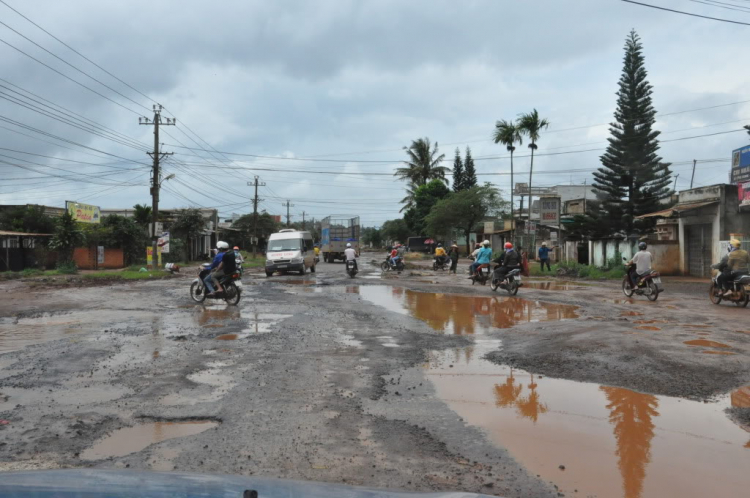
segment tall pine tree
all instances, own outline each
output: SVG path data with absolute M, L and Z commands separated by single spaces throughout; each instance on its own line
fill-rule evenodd
M 657 153 L 659 146 L 657 138 L 660 132 L 652 129 L 655 119 L 656 112 L 652 105 L 652 87 L 648 81 L 640 39 L 633 29 L 626 40 L 623 71 L 619 83 L 617 106 L 614 116 L 615 120 L 610 126 L 609 146 L 600 158 L 602 165 L 594 174 L 594 190 L 601 201 L 601 215 L 612 234 L 619 233 L 631 234 L 647 232 L 653 228 L 654 219 L 636 220 L 636 216 L 657 211 L 661 208 L 660 201 L 671 194 L 670 184 L 671 172 L 668 163 L 663 162 Z
M 452 172 L 453 182 L 453 191 L 458 192 L 464 189 L 464 183 L 465 179 L 464 168 L 462 160 L 460 156 L 460 152 L 459 148 L 456 148 L 455 155 L 454 163 Z
M 471 156 L 471 152 L 469 147 L 467 146 L 466 150 L 466 154 L 464 162 L 464 176 L 463 189 L 468 189 L 477 186 L 478 184 L 473 158 Z

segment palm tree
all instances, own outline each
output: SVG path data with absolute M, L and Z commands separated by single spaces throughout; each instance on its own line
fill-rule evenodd
M 415 195 L 417 187 L 412 183 L 410 183 L 406 190 L 407 195 L 399 202 L 405 205 L 400 209 L 400 213 L 413 207 L 414 207 Z
M 422 138 L 412 141 L 411 146 L 402 148 L 407 152 L 408 160 L 404 162 L 405 166 L 397 169 L 394 175 L 401 179 L 408 180 L 415 188 L 426 184 L 430 181 L 436 179 L 441 180 L 447 184 L 446 175 L 450 170 L 446 167 L 440 166 L 440 164 L 446 155 L 442 154 L 438 155 L 438 145 L 436 142 L 431 149 L 430 138 Z
M 137 204 L 133 206 L 134 212 L 134 220 L 137 224 L 141 226 L 146 227 L 152 222 L 152 208 L 146 205 Z
M 496 122 L 495 129 L 493 136 L 494 142 L 503 144 L 510 153 L 510 166 L 511 176 L 510 180 L 511 186 L 511 198 L 510 198 L 512 230 L 511 240 L 513 240 L 515 226 L 513 197 L 514 179 L 513 154 L 515 150 L 515 143 L 522 145 L 522 131 L 519 125 L 511 121 L 500 120 Z
M 528 135 L 531 143 L 527 146 L 531 149 L 531 157 L 529 183 L 529 193 L 528 197 L 529 215 L 529 222 L 531 221 L 532 203 L 532 181 L 533 169 L 534 151 L 538 148 L 536 143 L 540 137 L 540 131 L 548 127 L 550 122 L 546 119 L 540 118 L 537 110 L 533 108 L 533 111 L 519 116 L 518 124 L 521 129 L 522 133 Z M 534 248 L 532 243 L 531 251 L 533 255 Z

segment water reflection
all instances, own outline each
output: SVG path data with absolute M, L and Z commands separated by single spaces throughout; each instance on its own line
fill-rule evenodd
M 646 469 L 651 459 L 650 449 L 655 427 L 651 417 L 658 417 L 658 399 L 654 396 L 640 393 L 621 388 L 601 386 L 600 390 L 604 392 L 609 404 L 605 407 L 610 411 L 609 420 L 614 427 L 614 434 L 617 444 L 616 454 L 618 458 L 618 465 L 622 478 L 622 485 L 625 498 L 640 498 L 642 494 L 643 484 L 646 474 Z
M 376 304 L 398 312 L 405 312 L 424 321 L 435 330 L 450 331 L 458 335 L 468 335 L 486 332 L 492 328 L 509 328 L 519 323 L 537 321 L 548 321 L 577 318 L 577 306 L 546 303 L 518 298 L 471 296 L 423 292 L 398 287 L 378 286 L 362 286 L 357 289 L 362 297 Z
M 534 380 L 534 375 L 530 373 L 530 382 L 527 386 L 529 391 L 528 395 L 524 397 L 520 397 L 524 387 L 520 382 L 517 385 L 512 368 L 509 375 L 506 379 L 505 383 L 495 385 L 495 404 L 499 407 L 515 407 L 519 416 L 527 418 L 536 423 L 540 414 L 548 412 L 548 406 L 540 401 L 540 396 L 537 390 L 538 385 Z

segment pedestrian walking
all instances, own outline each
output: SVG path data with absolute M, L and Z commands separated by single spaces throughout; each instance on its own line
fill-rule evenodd
M 538 252 L 539 257 L 541 265 L 541 270 L 543 273 L 545 265 L 546 264 L 548 270 L 551 271 L 551 268 L 549 262 L 549 254 L 550 248 L 548 248 L 546 242 L 543 242 Z
M 452 245 L 448 254 L 451 260 L 451 264 L 449 272 L 450 273 L 456 274 L 457 269 L 457 265 L 459 257 L 459 249 L 455 241 Z

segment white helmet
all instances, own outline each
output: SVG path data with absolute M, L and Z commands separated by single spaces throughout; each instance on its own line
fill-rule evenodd
M 220 249 L 227 249 L 229 248 L 229 244 L 228 243 L 223 241 L 219 241 L 217 244 L 217 248 Z
M 490 241 L 488 240 L 484 240 L 482 244 L 484 246 L 488 246 L 490 245 Z
M 347 243 L 346 246 L 347 248 L 351 248 L 351 243 Z

